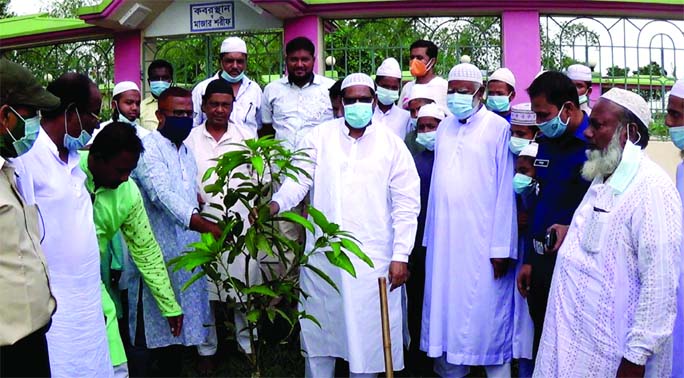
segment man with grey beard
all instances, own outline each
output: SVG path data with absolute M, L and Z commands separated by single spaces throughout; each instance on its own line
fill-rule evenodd
M 624 377 L 666 377 L 670 375 L 672 363 L 672 336 L 676 312 L 676 293 L 680 270 L 680 247 L 682 235 L 682 205 L 674 186 L 665 172 L 646 156 L 643 150 L 648 145 L 651 114 L 647 102 L 635 92 L 614 88 L 605 93 L 592 110 L 590 125 L 584 133 L 589 143 L 588 158 L 582 169 L 583 178 L 593 181 L 573 217 L 567 236 L 559 251 L 551 287 L 543 332 L 534 373 L 534 377 L 571 376 Z

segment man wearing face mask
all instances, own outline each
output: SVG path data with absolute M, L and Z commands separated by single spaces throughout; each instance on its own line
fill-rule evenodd
M 193 125 L 198 126 L 204 123 L 207 118 L 201 107 L 206 88 L 210 82 L 219 78 L 225 80 L 230 84 L 235 95 L 235 99 L 231 116 L 231 121 L 236 124 L 243 125 L 255 132 L 261 128 L 261 111 L 262 91 L 258 84 L 245 75 L 248 57 L 246 43 L 240 37 L 228 37 L 222 42 L 219 57 L 221 68 L 214 76 L 203 81 L 196 85 L 192 92 L 195 115 Z
M 592 110 L 590 106 L 589 100 L 592 90 L 592 69 L 582 64 L 575 64 L 568 67 L 566 74 L 572 81 L 576 88 L 579 96 L 580 109 L 590 116 Z
M 425 150 L 425 147 L 421 144 L 417 142 L 417 120 L 419 111 L 424 105 L 436 103 L 437 96 L 433 88 L 422 84 L 418 84 L 413 87 L 408 101 L 409 121 L 408 131 L 404 140 L 412 155 L 415 155 Z M 441 108 L 444 113 L 444 108 Z
M 680 270 L 682 230 L 682 204 L 673 183 L 666 173 L 643 152 L 648 143 L 651 112 L 646 101 L 636 93 L 614 87 L 602 95 L 592 112 L 590 126 L 583 132 L 589 143 L 588 159 L 582 168 L 582 175 L 591 185 L 575 213 L 565 241 L 560 249 L 551 287 L 543 333 L 534 373 L 535 377 L 571 376 L 626 377 L 670 377 L 672 360 L 683 356 L 672 356 L 672 335 L 676 312 L 676 293 Z
M 14 165 L 8 159 L 23 155 L 32 148 L 40 129 L 40 117 L 37 110 L 50 110 L 59 106 L 59 99 L 45 90 L 28 70 L 4 58 L 0 58 L 0 229 L 2 236 L 0 240 L 0 319 L 0 377 L 50 377 L 50 369 L 46 333 L 50 326 L 50 320 L 55 308 L 55 299 L 51 293 L 46 260 L 40 245 L 40 234 L 37 207 L 28 205 L 22 197 L 17 186 Z
M 525 264 L 518 274 L 518 287 L 526 289 L 521 294 L 527 297 L 528 305 L 535 328 L 534 351 L 536 355 L 543 325 L 547 299 L 556 258 L 556 253 L 563 240 L 573 215 L 590 183 L 581 177 L 580 170 L 587 158 L 585 153 L 587 142 L 584 132 L 590 122 L 588 116 L 580 110 L 576 89 L 568 77 L 558 71 L 548 71 L 541 74 L 535 79 L 527 90 L 531 100 L 531 109 L 536 115 L 536 122 L 543 135 L 535 138 L 539 145 L 538 153 L 534 164 L 539 185 L 539 192 L 530 225 L 529 235 L 525 244 Z M 552 240 L 555 233 L 555 244 L 549 248 L 545 247 L 547 233 Z
M 667 114 L 665 121 L 666 126 L 668 126 L 671 138 L 676 147 L 684 152 L 684 80 L 678 80 L 673 87 L 668 98 Z M 672 377 L 679 378 L 684 378 L 684 359 L 675 357 L 684 355 L 684 255 L 681 259 L 678 292 L 677 317 L 675 323 L 673 342 L 673 356 Z M 677 166 L 676 183 L 682 202 L 684 202 L 684 162 Z M 680 156 L 684 156 L 680 151 Z
M 488 79 L 487 86 L 486 106 L 490 111 L 494 112 L 505 119 L 510 123 L 511 119 L 511 102 L 515 97 L 515 78 L 512 72 L 507 68 L 499 68 L 491 74 Z
M 133 176 L 140 187 L 152 230 L 161 247 L 165 263 L 178 256 L 186 249 L 188 244 L 198 241 L 201 233 L 211 232 L 216 238 L 220 237 L 222 230 L 214 223 L 200 216 L 198 197 L 197 167 L 193 155 L 184 143 L 192 129 L 193 106 L 190 91 L 177 87 L 171 87 L 160 94 L 157 115 L 160 126 L 143 140 L 145 153 L 141 157 Z M 170 333 L 168 321 L 159 311 L 154 299 L 149 290 L 140 290 L 140 276 L 132 275 L 128 285 L 128 304 L 132 307 L 130 333 L 136 350 L 130 360 L 138 359 L 144 362 L 147 358 L 150 367 L 156 365 L 161 376 L 179 376 L 182 366 L 184 346 L 198 346 L 206 339 L 207 331 L 203 324 L 209 324 L 209 304 L 207 280 L 198 280 L 185 290 L 180 289 L 191 277 L 193 273 L 181 270 L 169 272 L 173 288 L 184 315 L 182 329 L 178 337 Z M 142 322 L 137 321 L 139 311 L 143 311 Z
M 446 111 L 446 103 L 447 81 L 436 75 L 435 70 L 438 54 L 438 48 L 433 42 L 424 40 L 416 40 L 410 47 L 410 69 L 411 75 L 416 79 L 404 85 L 401 92 L 400 99 L 402 107 L 407 108 L 408 102 L 411 97 L 412 88 L 417 84 L 421 84 L 429 86 L 435 94 L 437 103 Z
M 539 130 L 536 124 L 536 115 L 531 109 L 531 103 L 516 104 L 511 108 L 510 123 L 511 138 L 509 142 L 509 148 L 513 154 L 517 156 L 526 146 L 533 142 L 537 135 Z
M 102 129 L 113 122 L 120 122 L 128 124 L 135 129 L 138 136 L 141 140 L 151 132 L 139 125 L 137 121 L 140 116 L 140 106 L 141 102 L 140 91 L 138 87 L 134 82 L 128 81 L 123 81 L 115 84 L 112 94 L 112 100 L 110 104 L 112 111 L 112 115 L 111 119 L 105 122 L 101 123 L 100 128 L 96 129 L 89 144 L 91 145 Z
M 368 340 L 382 340 L 380 319 L 377 315 L 377 277 L 388 276 L 391 286 L 388 294 L 393 363 L 394 369 L 403 370 L 401 290 L 397 290 L 408 280 L 408 262 L 416 231 L 416 218 L 419 212 L 419 178 L 409 152 L 401 140 L 389 130 L 372 123 L 372 116 L 375 104 L 375 84 L 369 76 L 357 72 L 346 77 L 342 85 L 345 118 L 327 122 L 313 129 L 298 148 L 306 148 L 312 162 L 305 169 L 311 176 L 300 175 L 297 181 L 288 178 L 270 203 L 272 215 L 291 208 L 302 200 L 307 193 L 311 193 L 311 203 L 344 229 L 353 233 L 363 245 L 364 250 L 375 266 L 369 266 L 354 256 L 350 257 L 356 269 L 356 278 L 331 265 L 323 254 L 312 255 L 308 262 L 326 273 L 340 289 L 340 293 L 306 268 L 300 271 L 302 289 L 312 295 L 302 299 L 302 309 L 319 320 L 321 327 L 307 320 L 300 322 L 302 345 L 305 354 L 305 377 L 334 377 L 335 357 L 349 361 L 350 376 L 375 376 L 384 370 L 382 345 Z M 312 248 L 317 235 L 309 235 L 306 239 Z
M 154 60 L 149 66 L 147 72 L 147 81 L 150 89 L 151 95 L 146 98 L 141 102 L 140 109 L 140 125 L 149 130 L 157 130 L 158 121 L 155 114 L 158 108 L 158 99 L 161 93 L 170 87 L 173 81 L 173 68 L 171 64 L 164 60 Z
M 484 91 L 481 71 L 473 64 L 463 63 L 453 67 L 449 74 L 449 91 L 447 102 L 452 115 L 442 121 L 436 135 L 435 158 L 426 219 L 424 244 L 427 248 L 425 289 L 421 338 L 421 349 L 435 360 L 435 372 L 444 377 L 460 377 L 468 374 L 471 365 L 484 365 L 489 377 L 509 377 L 512 345 L 512 322 L 510 318 L 513 308 L 514 273 L 511 262 L 517 258 L 517 233 L 515 227 L 516 212 L 512 182 L 514 174 L 514 161 L 508 147 L 509 125 L 504 119 L 489 111 L 481 104 Z
M 394 104 L 399 98 L 399 90 L 401 87 L 401 70 L 398 62 L 393 58 L 386 58 L 377 69 L 375 82 L 377 86 L 377 106 L 373 115 L 373 124 L 383 124 L 396 134 L 403 140 L 405 138 L 409 124 L 409 112 Z
M 58 306 L 47 335 L 52 377 L 94 376 L 101 377 L 111 377 L 113 373 L 105 330 L 102 302 L 103 295 L 100 271 L 100 256 L 93 218 L 93 209 L 90 196 L 84 184 L 86 176 L 79 166 L 79 155 L 77 151 L 85 146 L 93 132 L 99 125 L 99 115 L 102 99 L 96 85 L 85 74 L 67 73 L 48 85 L 47 90 L 60 98 L 60 106 L 53 110 L 42 112 L 41 127 L 32 149 L 15 160 L 21 167 L 19 185 L 27 202 L 39 205 L 44 237 L 42 245 L 47 261 L 52 287 Z

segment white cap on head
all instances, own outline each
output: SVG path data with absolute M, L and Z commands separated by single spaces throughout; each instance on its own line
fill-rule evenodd
M 592 80 L 592 70 L 587 66 L 580 64 L 573 64 L 568 67 L 566 71 L 566 75 L 572 80 L 591 82 Z
M 620 88 L 612 88 L 603 94 L 600 98 L 608 100 L 630 111 L 648 128 L 651 121 L 651 112 L 648 105 L 644 98 L 634 92 Z
M 531 109 L 531 103 L 527 102 L 527 103 L 516 104 L 511 107 L 511 125 L 524 126 L 536 126 L 536 115 Z
M 116 96 L 126 91 L 133 90 L 140 92 L 139 88 L 138 88 L 137 84 L 131 81 L 124 81 L 117 83 L 114 87 L 112 95 L 112 96 Z
M 539 146 L 538 143 L 532 142 L 523 148 L 520 153 L 519 156 L 526 156 L 534 158 L 536 158 L 538 151 Z
M 684 99 L 684 79 L 676 81 L 672 88 L 669 95 Z
M 391 57 L 384 60 L 377 70 L 376 73 L 377 76 L 384 76 L 402 79 L 402 75 L 400 66 L 398 62 L 395 58 Z
M 457 80 L 475 82 L 481 85 L 483 80 L 481 71 L 474 65 L 469 63 L 461 63 L 454 66 L 450 71 L 448 77 L 448 81 L 452 81 Z
M 425 105 L 421 107 L 417 115 L 417 118 L 426 117 L 431 117 L 435 118 L 439 120 L 443 120 L 445 118 L 445 114 L 442 110 L 440 106 L 435 103 L 431 103 Z
M 488 81 L 500 81 L 505 83 L 509 85 L 515 89 L 516 81 L 515 83 L 515 78 L 512 72 L 507 68 L 503 67 L 496 70 L 489 76 Z
M 409 102 L 415 99 L 429 99 L 436 102 L 435 89 L 427 84 L 416 84 L 412 86 L 411 91 L 409 97 Z
M 341 91 L 351 86 L 359 85 L 366 86 L 370 88 L 375 92 L 375 84 L 371 77 L 363 73 L 352 73 L 345 77 L 341 85 Z
M 240 53 L 247 54 L 247 50 L 245 42 L 241 38 L 237 37 L 228 37 L 221 43 L 220 53 L 228 53 L 235 52 Z

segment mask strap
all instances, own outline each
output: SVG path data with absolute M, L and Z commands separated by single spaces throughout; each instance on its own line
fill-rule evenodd
M 426 72 L 430 70 L 434 66 L 434 62 L 435 62 L 434 58 L 431 58 L 426 66 Z
M 638 137 L 638 138 L 635 142 L 631 142 L 630 133 L 630 124 L 628 124 L 626 125 L 627 131 L 627 140 L 634 144 L 635 145 L 637 145 L 641 139 L 641 135 L 638 131 L 636 132 Z
M 562 110 L 563 112 L 565 104 L 563 104 L 560 109 L 558 115 L 559 121 L 566 126 L 569 124 L 570 120 L 570 118 L 567 119 L 566 122 L 563 122 L 561 118 Z

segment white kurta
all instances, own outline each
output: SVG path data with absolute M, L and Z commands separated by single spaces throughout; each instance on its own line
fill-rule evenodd
M 673 336 L 673 356 L 681 356 L 673 358 L 672 373 L 672 377 L 677 378 L 684 378 L 684 350 L 684 238 L 683 236 L 682 245 L 680 251 L 682 254 L 680 262 L 680 275 L 677 296 L 677 314 Z M 677 168 L 676 181 L 676 185 L 683 203 L 684 203 L 684 163 L 680 163 Z
M 669 177 L 653 162 L 644 155 L 639 169 L 624 193 L 620 194 L 599 178 L 593 182 L 575 213 L 568 233 L 559 252 L 553 276 L 542 337 L 534 371 L 536 377 L 614 377 L 622 358 L 646 367 L 646 377 L 665 377 L 670 375 L 672 356 L 672 332 L 676 309 L 676 287 L 679 274 L 682 225 L 681 202 Z
M 48 267 L 52 292 L 57 302 L 57 306 L 47 338 L 52 376 L 69 378 L 76 377 L 112 377 L 113 373 L 110 359 L 101 300 L 100 254 L 95 229 L 91 199 L 84 184 L 86 176 L 79 167 L 79 156 L 77 152 L 70 153 L 66 164 L 60 159 L 57 148 L 42 128 L 38 138 L 30 151 L 15 160 L 20 179 L 18 184 L 28 204 L 38 204 L 44 238 L 42 245 Z
M 307 357 L 335 356 L 348 360 L 352 373 L 375 373 L 384 371 L 379 295 L 377 277 L 387 277 L 391 261 L 407 262 L 414 242 L 420 205 L 419 178 L 413 161 L 403 141 L 384 127 L 369 126 L 361 138 L 352 139 L 342 118 L 329 121 L 314 128 L 299 147 L 310 148 L 309 153 L 315 165 L 306 166 L 314 181 L 301 176 L 299 183 L 288 179 L 273 198 L 284 210 L 296 206 L 311 188 L 311 204 L 344 229 L 351 232 L 362 242 L 361 249 L 373 260 L 374 268 L 368 266 L 353 255 L 349 254 L 357 272 L 357 279 L 329 263 L 323 254 L 314 254 L 308 262 L 329 274 L 340 290 L 340 294 L 307 268 L 300 271 L 301 288 L 311 296 L 307 299 L 303 298 L 301 308 L 321 322 L 322 328 L 307 320 L 301 322 L 301 343 Z M 403 370 L 401 290 L 397 289 L 388 294 L 393 363 L 396 370 Z M 311 250 L 316 237 L 307 235 L 307 250 Z
M 512 184 L 514 173 L 514 160 L 507 146 L 510 138 L 509 125 L 505 120 L 483 107 L 463 124 L 451 116 L 441 122 L 437 132 L 434 164 L 427 212 L 424 242 L 427 248 L 425 292 L 420 347 L 431 357 L 439 357 L 446 353 L 447 362 L 456 365 L 499 365 L 511 360 L 513 324 L 513 305 L 515 270 L 511 267 L 504 277 L 495 280 L 490 258 L 517 258 L 517 236 L 515 200 Z
M 372 123 L 376 125 L 382 124 L 394 133 L 401 139 L 404 140 L 406 135 L 410 130 L 410 113 L 396 105 L 394 105 L 385 113 L 382 112 L 379 107 L 376 107 L 372 118 Z

